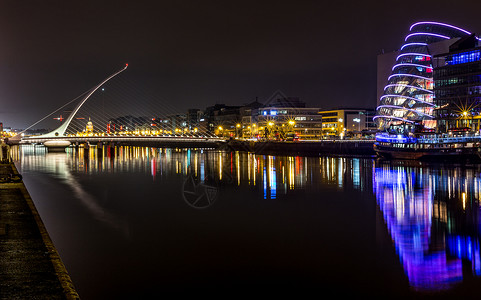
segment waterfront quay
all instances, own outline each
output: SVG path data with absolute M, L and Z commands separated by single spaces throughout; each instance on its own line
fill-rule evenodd
M 62 261 L 50 238 L 18 171 L 13 163 L 0 163 L 0 299 L 80 299 Z
M 343 140 L 339 139 L 323 140 L 307 140 L 287 141 L 232 139 L 210 138 L 174 137 L 167 138 L 163 137 L 82 137 L 52 138 L 46 139 L 32 137 L 21 141 L 25 144 L 30 143 L 41 143 L 52 140 L 66 140 L 70 142 L 72 147 L 99 147 L 106 145 L 111 147 L 118 146 L 131 146 L 181 148 L 209 148 L 214 149 L 252 152 L 258 154 L 287 155 L 296 155 L 315 156 L 323 155 L 364 156 L 376 156 L 373 146 L 375 141 L 370 139 Z
M 221 146 L 224 150 L 246 151 L 258 154 L 283 155 L 323 156 L 327 155 L 331 156 L 335 156 L 339 155 L 346 156 L 367 157 L 376 155 L 373 148 L 374 140 L 311 140 L 289 141 L 257 141 L 235 140 L 234 139 Z

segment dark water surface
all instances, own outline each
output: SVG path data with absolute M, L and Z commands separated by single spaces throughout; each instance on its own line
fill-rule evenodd
M 242 152 L 222 152 L 214 150 L 184 150 L 134 147 L 67 149 L 67 153 L 47 153 L 42 146 L 21 146 L 15 154 L 17 166 L 55 245 L 82 299 L 119 299 L 161 294 L 164 289 L 211 288 L 228 287 L 244 291 L 262 288 L 276 293 L 284 289 L 315 287 L 339 293 L 402 296 L 478 296 L 481 291 L 481 268 L 478 218 L 480 209 L 481 165 L 427 164 L 416 162 L 391 162 L 357 158 L 265 156 Z

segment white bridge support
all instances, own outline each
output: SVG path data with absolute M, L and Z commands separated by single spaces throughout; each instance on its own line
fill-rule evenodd
M 74 117 L 83 104 L 87 101 L 89 97 L 103 85 L 111 79 L 113 78 L 127 69 L 128 65 L 126 63 L 125 67 L 115 73 L 111 75 L 91 90 L 84 98 L 75 108 L 69 116 L 64 123 L 55 130 L 46 134 L 34 137 L 37 139 L 39 138 L 44 139 L 62 137 L 66 135 L 66 132 L 67 128 Z

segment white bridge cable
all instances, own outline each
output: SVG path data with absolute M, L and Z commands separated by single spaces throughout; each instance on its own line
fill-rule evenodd
M 65 104 L 49 114 L 39 120 L 26 128 L 18 134 L 20 134 L 25 132 L 29 129 L 33 127 L 59 111 L 69 105 L 76 101 L 81 97 L 85 95 L 93 89 L 89 89 L 75 98 Z
M 178 109 L 171 105 L 171 101 L 166 101 L 163 99 L 161 99 L 157 96 L 153 96 L 149 93 L 144 90 L 140 90 L 138 87 L 143 86 L 140 84 L 134 84 L 135 87 L 137 87 L 135 90 L 139 92 L 140 99 L 144 99 L 143 103 L 148 112 L 156 112 L 150 115 L 153 117 L 164 119 L 165 121 L 166 117 L 173 116 L 181 114 Z M 161 128 L 173 131 L 175 130 L 173 123 L 167 125 L 164 122 L 160 124 Z M 214 136 L 208 131 L 197 128 L 197 135 Z M 127 82 L 123 84 L 119 84 L 123 87 L 125 87 L 131 82 Z M 120 93 L 122 89 L 115 89 L 114 92 Z M 174 126 L 181 128 L 183 127 L 182 124 L 177 124 Z M 134 90 L 130 87 L 129 90 L 131 92 Z M 184 121 L 188 122 L 187 117 Z M 194 124 L 186 124 L 189 125 L 196 125 Z
M 139 95 L 138 85 L 134 88 L 129 80 L 125 78 L 125 74 L 120 75 L 104 85 L 95 92 L 83 105 L 78 111 L 67 129 L 68 133 L 73 134 L 84 131 L 90 118 L 94 126 L 94 132 L 106 132 L 109 121 L 119 120 L 123 119 L 128 120 L 131 126 L 139 128 L 143 127 L 148 128 L 154 117 L 164 120 L 173 120 L 168 116 L 178 115 L 179 111 L 166 101 L 162 101 L 144 92 Z M 166 123 L 162 122 L 156 129 L 168 130 L 175 134 L 174 124 L 170 122 L 166 127 Z M 210 131 L 197 128 L 197 133 L 189 133 L 189 135 L 200 136 L 214 136 Z M 37 124 L 53 114 L 64 108 L 79 98 L 80 96 L 67 103 L 29 128 Z M 112 131 L 120 131 L 120 127 L 111 128 Z M 176 124 L 176 127 L 183 128 L 180 124 Z M 79 120 L 75 118 L 84 118 Z
M 104 110 L 105 108 L 102 107 L 105 101 L 105 88 L 109 86 L 110 82 L 106 84 L 90 97 L 79 110 L 76 115 L 76 119 L 74 119 L 67 130 L 68 133 L 73 134 L 80 132 L 85 131 L 86 125 L 90 118 L 97 128 L 102 128 L 102 131 L 106 130 L 106 126 L 108 119 L 112 118 L 113 114 L 109 116 L 105 117 Z M 83 121 L 78 121 L 77 118 L 83 118 Z M 107 109 L 113 110 L 112 105 Z
M 162 126 L 154 128 L 150 125 L 154 117 L 157 119 L 161 118 L 165 119 L 166 112 L 165 105 L 155 107 L 152 105 L 153 101 L 146 101 L 146 96 L 129 95 L 130 90 L 124 88 L 126 85 L 125 81 L 106 88 L 98 94 L 86 104 L 84 110 L 81 114 L 85 114 L 84 118 L 86 119 L 90 117 L 98 127 L 102 128 L 102 131 L 106 131 L 107 123 L 119 118 L 128 119 L 131 132 L 136 127 L 147 129 L 157 130 L 161 129 L 174 131 L 170 124 L 167 128 L 165 123 L 158 124 Z M 169 110 L 166 114 L 174 114 L 176 110 Z M 81 131 L 82 126 L 76 126 L 75 129 Z M 118 112 L 119 108 L 124 108 L 124 112 Z M 119 131 L 118 126 L 114 131 Z M 112 122 L 114 124 L 119 122 Z

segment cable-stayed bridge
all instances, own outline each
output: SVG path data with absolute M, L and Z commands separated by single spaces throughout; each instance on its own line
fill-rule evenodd
M 70 110 L 63 110 L 69 113 L 68 117 L 53 118 L 63 122 L 59 127 L 43 135 L 29 136 L 18 135 L 16 138 L 19 143 L 39 143 L 49 146 L 62 146 L 85 144 L 97 144 L 101 143 L 141 145 L 168 147 L 217 147 L 225 143 L 225 139 L 217 137 L 206 129 L 201 128 L 186 122 L 164 101 L 160 101 L 147 92 L 142 95 L 134 94 L 128 86 L 130 83 L 124 80 L 111 84 L 114 78 L 118 79 L 120 74 L 127 70 L 128 63 L 120 70 L 115 72 L 106 78 L 97 85 L 83 94 L 32 125 L 28 129 L 70 105 L 76 105 Z

